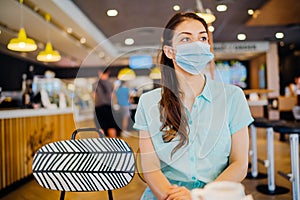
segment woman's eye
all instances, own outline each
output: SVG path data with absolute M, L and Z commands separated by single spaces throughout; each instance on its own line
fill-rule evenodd
M 200 37 L 200 41 L 207 41 L 209 39 L 206 37 Z
M 182 42 L 186 42 L 190 41 L 190 38 L 186 37 L 185 37 L 181 39 Z

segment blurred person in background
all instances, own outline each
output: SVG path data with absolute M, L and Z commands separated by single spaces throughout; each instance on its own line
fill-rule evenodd
M 119 87 L 116 92 L 116 96 L 118 104 L 120 107 L 120 112 L 122 120 L 122 133 L 125 137 L 128 127 L 128 121 L 130 117 L 130 92 L 128 87 L 126 87 L 126 85 L 125 81 L 121 81 L 121 83 Z
M 300 75 L 296 75 L 294 78 L 294 82 L 289 84 L 290 95 L 292 96 L 296 96 L 300 94 Z
M 99 71 L 98 69 L 98 74 L 99 80 L 93 86 L 93 93 L 95 108 L 95 122 L 96 128 L 97 128 L 102 131 L 103 129 L 104 134 L 108 137 L 117 137 L 117 125 L 113 116 L 112 100 L 113 90 L 114 92 L 114 87 L 113 83 L 109 80 L 110 74 L 109 70 L 107 69 L 104 70 L 100 69 Z

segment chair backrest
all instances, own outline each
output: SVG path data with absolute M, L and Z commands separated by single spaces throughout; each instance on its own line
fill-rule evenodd
M 38 183 L 45 188 L 62 191 L 86 192 L 97 191 L 105 191 L 117 189 L 126 186 L 133 178 L 135 171 L 135 159 L 132 150 L 126 142 L 117 138 L 90 138 L 88 139 L 68 140 L 50 143 L 40 148 L 34 157 L 32 167 L 33 174 Z

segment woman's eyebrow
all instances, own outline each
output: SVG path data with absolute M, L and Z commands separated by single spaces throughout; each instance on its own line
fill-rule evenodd
M 181 32 L 176 35 L 178 36 L 184 34 L 191 35 L 193 33 L 187 32 Z M 207 31 L 200 31 L 199 34 L 203 34 L 208 32 Z
M 187 34 L 187 35 L 191 35 L 193 33 L 187 32 L 181 32 L 177 34 L 177 36 Z
M 183 31 L 183 32 L 178 33 L 175 37 L 178 37 L 182 35 L 192 35 L 192 33 Z M 207 32 L 205 31 L 201 31 L 197 34 L 207 34 Z

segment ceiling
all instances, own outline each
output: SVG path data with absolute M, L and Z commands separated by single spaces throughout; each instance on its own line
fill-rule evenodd
M 101 66 L 110 64 L 115 65 L 128 65 L 128 56 L 132 54 L 151 54 L 156 57 L 160 43 L 160 39 L 163 28 L 168 20 L 175 12 L 171 8 L 176 4 L 181 7 L 180 11 L 192 11 L 196 9 L 196 0 L 77 0 L 25 0 L 22 8 L 17 0 L 0 0 L 0 52 L 24 58 L 36 62 L 36 57 L 39 51 L 43 50 L 45 43 L 50 39 L 54 49 L 59 51 L 63 57 L 61 61 L 54 63 L 48 63 L 48 65 L 60 67 Z M 216 21 L 212 23 L 214 27 L 213 38 L 214 43 L 237 42 L 236 35 L 243 32 L 247 35 L 246 42 L 266 41 L 279 43 L 280 41 L 273 36 L 279 31 L 284 33 L 285 37 L 280 43 L 283 48 L 300 53 L 300 0 L 294 0 L 202 0 L 203 8 L 209 8 L 216 16 Z M 28 36 L 36 41 L 39 48 L 35 52 L 27 53 L 18 53 L 7 50 L 6 46 L 10 39 L 16 36 L 22 24 L 25 28 Z M 216 55 L 216 59 L 248 59 L 261 52 L 255 52 L 248 54 L 225 54 L 220 53 Z M 217 12 L 215 7 L 219 4 L 226 4 L 228 8 L 227 12 Z M 105 12 L 109 9 L 118 9 L 118 15 L 114 17 L 108 17 Z M 133 38 L 136 42 L 129 47 L 123 43 L 126 38 Z M 256 18 L 252 17 L 247 14 L 248 9 L 256 10 Z M 43 17 L 48 12 L 51 16 L 51 23 L 47 23 Z M 79 43 L 82 37 L 86 38 L 86 44 Z M 72 27 L 72 33 L 67 33 L 68 27 Z

